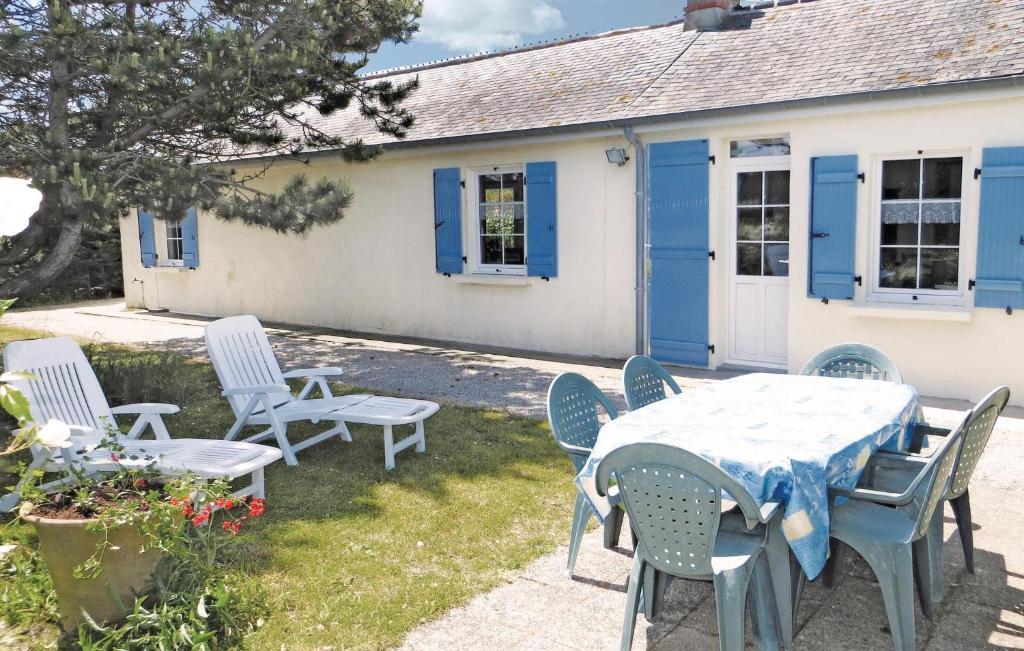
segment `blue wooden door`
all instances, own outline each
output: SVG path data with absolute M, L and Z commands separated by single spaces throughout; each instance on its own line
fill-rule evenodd
M 708 366 L 708 140 L 697 140 L 651 144 L 649 150 L 649 245 L 648 252 L 650 268 L 648 301 L 649 337 L 650 355 L 659 361 L 696 366 Z

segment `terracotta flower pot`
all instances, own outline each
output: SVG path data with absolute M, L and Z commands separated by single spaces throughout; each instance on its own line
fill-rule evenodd
M 164 554 L 159 550 L 141 551 L 144 540 L 139 531 L 131 526 L 109 530 L 109 546 L 104 552 L 100 563 L 101 571 L 94 579 L 81 579 L 73 577 L 73 570 L 94 555 L 103 537 L 102 531 L 87 531 L 87 525 L 96 520 L 72 520 L 50 519 L 29 514 L 22 519 L 34 525 L 39 539 L 41 554 L 47 565 L 57 597 L 62 627 L 65 631 L 75 630 L 84 620 L 82 612 L 86 611 L 97 622 L 120 622 L 134 605 L 135 599 L 151 590 L 153 572 Z

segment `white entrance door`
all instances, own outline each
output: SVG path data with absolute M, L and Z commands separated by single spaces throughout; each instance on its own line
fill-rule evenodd
M 730 358 L 733 362 L 784 367 L 787 361 L 788 309 L 790 175 L 788 161 L 775 160 L 768 162 L 745 161 L 732 169 L 732 199 L 730 207 L 731 237 L 731 285 Z

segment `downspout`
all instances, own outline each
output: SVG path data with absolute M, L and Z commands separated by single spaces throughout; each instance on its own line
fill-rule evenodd
M 636 326 L 635 353 L 639 355 L 647 352 L 646 346 L 647 338 L 646 300 L 647 224 L 647 175 L 646 148 L 630 127 L 625 127 L 624 136 L 634 148 L 635 180 L 635 216 L 636 248 L 635 287 L 636 304 L 635 308 Z

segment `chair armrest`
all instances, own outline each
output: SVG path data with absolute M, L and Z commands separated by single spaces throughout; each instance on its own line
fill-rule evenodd
M 945 428 L 937 427 L 925 424 L 924 423 L 915 425 L 914 430 L 915 434 L 944 437 L 949 435 L 953 431 L 949 428 Z
M 179 413 L 180 408 L 175 405 L 163 403 L 137 403 L 111 408 L 111 413 L 115 415 L 132 414 L 152 414 L 167 415 Z
M 835 495 L 857 500 L 865 501 L 894 506 L 905 506 L 913 501 L 914 497 L 913 491 L 909 490 L 901 494 L 884 491 L 862 488 L 847 489 L 836 487 L 830 487 L 829 491 Z M 916 488 L 916 483 L 911 487 Z
M 892 468 L 904 470 L 920 471 L 922 467 L 928 463 L 930 457 L 906 452 L 877 451 L 871 456 L 870 463 L 874 466 L 884 468 Z
M 565 443 L 556 440 L 556 442 L 561 449 L 570 455 L 581 456 L 585 459 L 589 458 L 592 451 L 592 449 Z
M 296 369 L 283 373 L 283 377 L 287 379 L 298 378 L 327 377 L 328 376 L 339 376 L 343 374 L 343 369 L 336 367 L 322 367 L 322 368 Z
M 760 522 L 763 524 L 767 524 L 776 514 L 780 512 L 781 506 L 778 502 L 767 502 L 761 506 L 760 513 Z
M 281 384 L 271 384 L 267 385 L 258 385 L 238 387 L 223 390 L 222 395 L 227 396 L 238 395 L 261 394 L 290 393 L 291 389 L 287 385 Z

